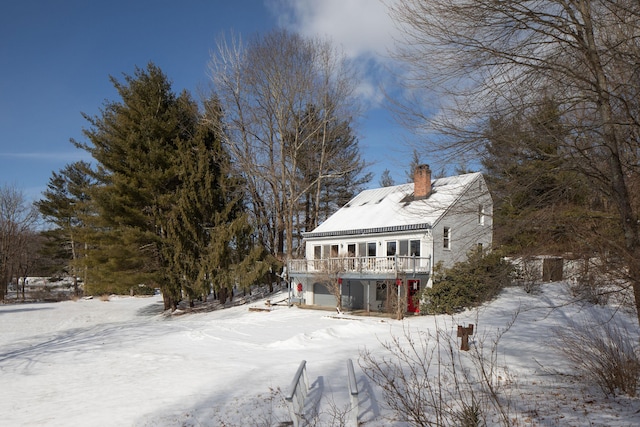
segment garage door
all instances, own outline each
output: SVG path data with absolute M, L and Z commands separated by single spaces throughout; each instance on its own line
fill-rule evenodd
M 330 293 L 326 286 L 320 283 L 314 283 L 314 304 L 319 306 L 336 307 L 336 300 L 334 296 Z

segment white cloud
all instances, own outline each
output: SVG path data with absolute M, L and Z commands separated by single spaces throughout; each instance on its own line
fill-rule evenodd
M 349 58 L 357 58 L 363 56 L 372 56 L 379 60 L 387 56 L 388 52 L 392 47 L 396 30 L 393 22 L 388 13 L 388 6 L 379 0 L 270 0 L 269 5 L 277 16 L 281 25 L 306 36 L 327 36 L 334 42 L 342 47 Z
M 370 106 L 379 106 L 384 100 L 383 92 L 388 90 L 393 83 L 393 74 L 389 71 L 395 66 L 389 54 L 393 47 L 397 31 L 395 25 L 388 12 L 388 6 L 384 3 L 389 3 L 394 0 L 321 0 L 265 0 L 268 6 L 276 16 L 280 26 L 308 37 L 325 37 L 330 39 L 336 46 L 340 47 L 348 59 L 356 66 L 362 77 L 356 92 Z

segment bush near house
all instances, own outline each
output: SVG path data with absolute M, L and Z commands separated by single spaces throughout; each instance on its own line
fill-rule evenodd
M 456 263 L 453 267 L 445 269 L 440 262 L 434 267 L 433 286 L 424 290 L 421 296 L 421 312 L 427 314 L 451 314 L 461 311 L 466 308 L 477 306 L 496 297 L 503 288 L 511 284 L 514 267 L 497 252 L 488 253 L 479 251 L 474 251 L 468 255 L 467 261 Z

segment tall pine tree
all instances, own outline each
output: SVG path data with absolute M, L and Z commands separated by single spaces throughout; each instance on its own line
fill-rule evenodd
M 84 116 L 92 127 L 83 131 L 88 143 L 74 142 L 92 155 L 97 165 L 93 175 L 97 182 L 90 191 L 96 210 L 91 222 L 91 232 L 88 237 L 91 250 L 86 258 L 88 270 L 88 286 L 95 292 L 122 292 L 139 284 L 159 284 L 164 288 L 173 286 L 167 280 L 162 248 L 166 235 L 166 214 L 171 210 L 178 184 L 176 166 L 177 141 L 189 138 L 197 120 L 196 110 L 186 94 L 176 97 L 167 78 L 157 66 L 150 63 L 145 71 L 137 67 L 133 76 L 125 75 L 123 83 L 110 78 L 121 98 L 120 102 L 107 102 L 99 117 Z M 175 301 L 168 301 L 168 306 L 175 305 Z
M 241 183 L 231 173 L 229 154 L 225 152 L 219 133 L 222 129 L 220 110 L 215 99 L 208 103 L 206 120 L 201 120 L 192 138 L 179 141 L 178 151 L 179 175 L 180 184 L 176 202 L 168 216 L 167 237 L 171 244 L 165 246 L 165 254 L 173 280 L 180 283 L 183 293 L 190 299 L 198 298 L 205 299 L 212 292 L 224 303 L 227 298 L 232 296 L 234 287 L 247 288 L 266 273 L 272 265 L 264 256 L 264 252 L 258 247 L 254 248 L 247 238 L 251 233 L 247 215 L 243 205 L 244 196 Z
M 89 249 L 83 260 L 87 269 L 87 286 L 92 293 L 125 292 L 142 284 L 160 287 L 164 298 L 165 309 L 174 309 L 182 298 L 206 298 L 213 289 L 223 301 L 235 285 L 248 286 L 269 270 L 270 264 L 262 259 L 263 250 L 254 248 L 242 204 L 243 195 L 237 182 L 230 172 L 229 157 L 222 148 L 220 135 L 222 131 L 220 110 L 213 100 L 206 116 L 201 115 L 196 104 L 186 91 L 176 97 L 167 78 L 157 66 L 149 64 L 146 69 L 136 69 L 133 76 L 125 75 L 124 82 L 112 81 L 120 96 L 120 101 L 107 103 L 98 118 L 85 116 L 92 126 L 83 132 L 89 142 L 73 142 L 93 155 L 96 165 L 90 172 L 95 182 L 89 189 L 94 211 L 85 220 L 84 235 Z
M 56 272 L 63 272 L 73 277 L 75 294 L 79 295 L 78 278 L 82 274 L 81 261 L 85 248 L 82 231 L 85 218 L 92 216 L 91 203 L 88 191 L 92 184 L 87 172 L 90 168 L 89 164 L 81 161 L 67 165 L 59 173 L 53 172 L 43 198 L 35 203 L 44 218 L 54 226 L 44 232 L 47 239 L 44 250 L 51 259 L 58 260 L 65 265 Z

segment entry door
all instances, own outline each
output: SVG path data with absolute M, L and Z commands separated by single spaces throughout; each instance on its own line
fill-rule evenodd
M 407 312 L 419 313 L 420 309 L 419 308 L 419 301 L 417 300 L 417 296 L 420 292 L 420 280 L 407 280 L 408 294 L 408 305 Z

